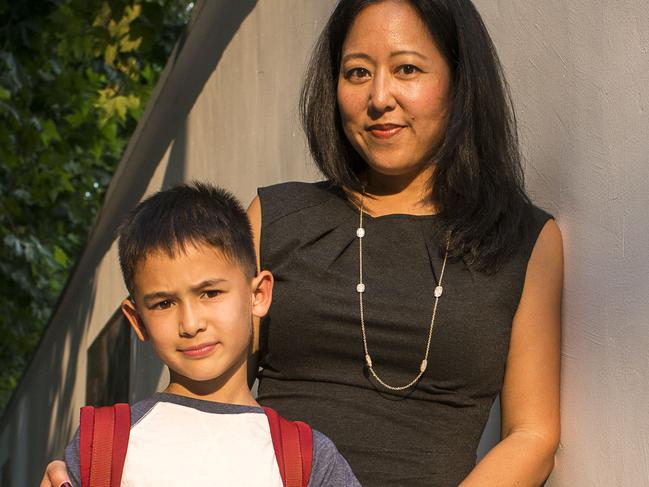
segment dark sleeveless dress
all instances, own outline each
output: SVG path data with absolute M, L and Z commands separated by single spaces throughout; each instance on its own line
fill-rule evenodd
M 356 286 L 358 279 L 358 211 L 339 190 L 326 183 L 287 183 L 258 189 L 262 209 L 261 266 L 274 274 L 275 282 L 271 312 L 262 326 L 259 401 L 291 419 L 302 419 L 330 437 L 349 462 L 363 487 L 407 486 L 454 487 L 472 470 L 476 460 L 476 449 L 493 402 L 502 387 L 513 316 L 519 302 L 529 257 L 538 234 L 550 215 L 533 207 L 533 236 L 497 274 L 490 277 L 470 270 L 461 262 L 447 264 L 444 280 L 444 295 L 440 298 L 426 373 L 413 389 L 396 394 L 375 385 L 365 369 Z M 431 316 L 434 288 L 443 260 L 438 251 L 440 238 L 435 216 L 389 215 L 376 218 L 364 216 L 366 234 L 363 247 L 365 293 L 364 304 L 368 344 L 375 368 L 386 382 L 396 385 L 406 384 L 417 375 L 424 354 Z

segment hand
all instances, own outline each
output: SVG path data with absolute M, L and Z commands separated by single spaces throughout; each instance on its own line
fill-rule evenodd
M 71 486 L 71 482 L 67 472 L 66 464 L 62 461 L 58 460 L 48 464 L 46 471 L 40 484 L 40 487 L 68 487 L 67 483 Z

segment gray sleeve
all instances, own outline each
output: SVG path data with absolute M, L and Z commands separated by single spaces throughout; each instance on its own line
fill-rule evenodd
M 313 462 L 311 476 L 309 482 L 309 487 L 360 487 L 360 484 L 356 478 L 347 462 L 330 439 L 318 431 L 313 430 Z
M 65 453 L 64 458 L 69 476 L 72 483 L 73 487 L 81 487 L 80 470 L 79 441 L 79 431 L 78 428 L 72 440 L 65 449 Z

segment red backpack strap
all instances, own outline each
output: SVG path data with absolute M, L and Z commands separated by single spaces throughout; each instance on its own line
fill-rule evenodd
M 307 487 L 311 474 L 313 451 L 312 429 L 305 423 L 299 422 L 292 422 L 280 416 L 277 412 L 270 408 L 264 408 L 269 423 L 275 454 L 282 479 L 285 487 Z
M 81 409 L 80 434 L 80 465 L 82 487 L 116 487 L 120 485 L 123 467 L 127 450 L 130 427 L 130 409 L 128 404 L 117 404 L 112 406 L 97 408 L 86 406 Z
M 79 444 L 80 452 L 80 474 L 82 487 L 90 487 L 90 468 L 92 452 L 92 443 L 94 427 L 94 414 L 95 408 L 91 406 L 86 406 L 81 408 L 80 419 Z
M 311 475 L 313 458 L 313 433 L 311 427 L 307 424 L 301 421 L 297 421 L 293 423 L 298 430 L 298 431 L 302 456 L 303 487 L 307 487 Z
M 113 441 L 112 467 L 111 476 L 112 485 L 116 487 L 120 487 L 122 474 L 128 446 L 131 419 L 130 416 L 130 406 L 124 403 L 114 404 L 115 416 L 115 427 Z
M 278 413 L 271 408 L 263 407 L 269 424 L 271 436 L 277 462 L 282 480 L 284 481 L 285 477 L 284 461 L 281 432 L 280 421 Z

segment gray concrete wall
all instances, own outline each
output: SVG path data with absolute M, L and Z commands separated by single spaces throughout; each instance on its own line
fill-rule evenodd
M 624 487 L 649 485 L 649 386 L 649 287 L 646 277 L 649 273 L 649 96 L 649 3 L 645 0 L 550 0 L 523 2 L 499 0 L 476 0 L 499 50 L 515 97 L 527 164 L 528 185 L 535 201 L 556 215 L 565 240 L 566 269 L 563 319 L 562 438 L 556 467 L 548 486 Z

